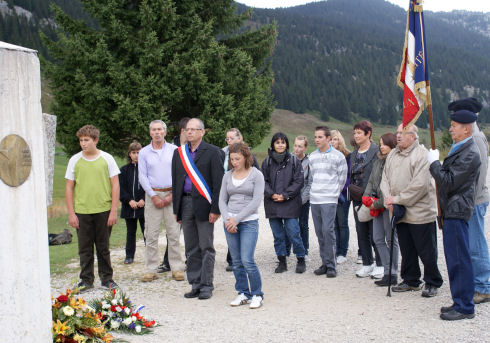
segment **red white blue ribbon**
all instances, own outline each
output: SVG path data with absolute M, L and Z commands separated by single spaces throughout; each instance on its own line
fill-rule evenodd
M 187 144 L 181 145 L 178 149 L 179 155 L 184 168 L 187 174 L 191 180 L 193 185 L 204 198 L 211 204 L 211 193 L 210 189 L 201 173 L 199 171 L 191 157 L 189 149 Z

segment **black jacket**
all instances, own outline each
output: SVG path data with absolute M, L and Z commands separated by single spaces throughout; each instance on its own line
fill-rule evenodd
M 121 212 L 121 218 L 140 218 L 144 216 L 144 207 L 133 210 L 129 205 L 129 200 L 134 200 L 137 202 L 142 199 L 145 200 L 145 193 L 144 189 L 140 186 L 138 178 L 138 164 L 128 163 L 130 164 L 125 165 L 120 169 L 121 173 L 119 174 L 120 192 L 120 200 L 122 205 Z
M 443 218 L 462 219 L 468 221 L 471 217 L 474 209 L 476 181 L 479 174 L 479 170 L 481 163 L 479 151 L 472 138 L 461 146 L 456 152 L 446 158 L 441 166 L 440 161 L 434 161 L 430 166 L 430 172 L 437 184 L 439 199 Z
M 224 160 L 224 154 L 222 150 L 217 147 L 206 142 L 202 141 L 196 153 L 194 163 L 208 185 L 211 191 L 212 203 L 210 204 L 196 189 L 193 184 L 191 191 L 195 216 L 198 221 L 209 221 L 209 213 L 220 214 L 219 207 L 219 194 L 221 186 L 221 182 L 224 174 L 223 166 Z M 175 149 L 172 161 L 172 185 L 173 207 L 174 214 L 176 214 L 179 221 L 182 219 L 181 206 L 185 178 L 187 174 L 183 166 L 177 149 Z
M 363 164 L 357 168 L 356 159 L 358 153 L 358 149 L 354 150 L 350 155 L 350 167 L 349 184 L 356 184 L 362 187 L 364 192 L 368 183 L 370 176 L 374 163 L 378 159 L 377 154 L 380 148 L 372 141 L 369 148 L 366 153 L 366 157 Z M 356 183 L 355 180 L 361 181 Z
M 302 201 L 301 196 L 301 192 L 304 182 L 303 170 L 301 162 L 293 155 L 288 152 L 288 156 L 285 157 L 283 163 L 279 164 L 269 155 L 262 163 L 262 172 L 264 176 L 265 183 L 264 196 L 264 207 L 267 218 L 299 218 L 301 211 Z M 282 202 L 275 202 L 270 198 L 274 194 L 282 194 L 286 200 Z

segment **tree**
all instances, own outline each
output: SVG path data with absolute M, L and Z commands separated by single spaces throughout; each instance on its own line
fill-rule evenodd
M 117 155 L 123 155 L 130 141 L 137 139 L 145 144 L 149 141 L 148 125 L 151 120 L 162 119 L 168 124 L 175 123 L 184 116 L 199 117 L 207 127 L 206 140 L 221 146 L 226 129 L 237 126 L 243 133 L 246 141 L 252 145 L 258 144 L 270 129 L 269 119 L 274 106 L 270 88 L 272 83 L 271 58 L 277 34 L 275 24 L 262 26 L 255 30 L 239 30 L 251 14 L 248 10 L 238 14 L 232 0 L 205 1 L 199 0 L 174 1 L 168 0 L 81 0 L 87 13 L 91 14 L 98 24 L 96 29 L 81 21 L 75 21 L 56 6 L 52 6 L 58 28 L 56 41 L 42 38 L 55 62 L 42 61 L 43 70 L 50 81 L 54 99 L 52 111 L 58 116 L 57 138 L 69 154 L 80 150 L 75 133 L 80 126 L 90 123 L 101 129 L 100 148 Z

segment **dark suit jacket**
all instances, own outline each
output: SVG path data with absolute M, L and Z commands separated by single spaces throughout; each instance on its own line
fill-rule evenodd
M 206 142 L 202 141 L 196 153 L 194 163 L 210 188 L 212 201 L 211 204 L 198 192 L 192 184 L 192 196 L 194 212 L 197 220 L 202 221 L 209 221 L 209 213 L 220 214 L 219 207 L 219 194 L 224 173 L 223 166 L 224 160 L 223 151 L 217 147 Z M 172 161 L 172 184 L 173 210 L 177 217 L 178 222 L 182 219 L 181 207 L 183 192 L 184 181 L 187 174 L 183 166 L 177 149 L 175 149 Z

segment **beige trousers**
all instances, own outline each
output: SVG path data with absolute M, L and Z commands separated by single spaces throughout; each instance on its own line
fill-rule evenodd
M 168 241 L 168 253 L 169 263 L 172 271 L 183 271 L 184 269 L 180 245 L 180 240 L 181 226 L 175 221 L 173 211 L 172 203 L 165 207 L 159 209 L 155 207 L 150 197 L 146 194 L 145 201 L 145 230 L 144 235 L 146 240 L 145 259 L 146 273 L 156 273 L 159 262 L 161 258 L 158 249 L 158 243 L 160 228 L 163 219 Z M 162 198 L 171 193 L 171 191 L 155 193 Z

